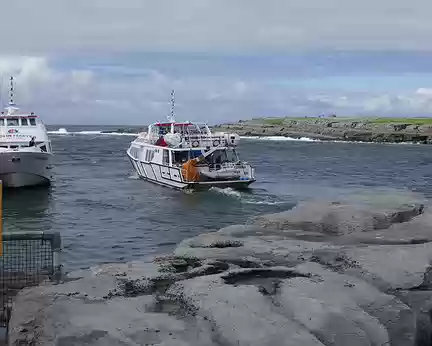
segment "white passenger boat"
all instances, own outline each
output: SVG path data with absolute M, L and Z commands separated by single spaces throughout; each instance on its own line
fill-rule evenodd
M 236 148 L 239 141 L 239 135 L 232 133 L 212 133 L 207 124 L 187 121 L 177 123 L 174 119 L 174 92 L 172 92 L 172 110 L 168 121 L 154 123 L 148 126 L 148 132 L 140 133 L 127 150 L 127 154 L 135 171 L 139 177 L 154 183 L 178 189 L 191 189 L 215 187 L 245 188 L 255 181 L 254 170 L 247 162 L 239 160 Z
M 13 76 L 10 79 L 10 99 L 8 105 L 0 115 L 0 179 L 3 183 L 3 187 L 19 187 L 50 184 L 53 153 L 52 155 L 51 143 L 48 137 L 46 129 L 39 117 L 33 113 L 27 114 L 19 112 L 19 109 L 13 101 Z

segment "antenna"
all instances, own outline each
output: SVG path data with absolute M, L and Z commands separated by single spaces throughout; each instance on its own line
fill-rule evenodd
M 12 75 L 10 78 L 10 92 L 9 96 L 10 96 L 9 104 L 10 106 L 14 105 L 13 96 L 14 98 L 14 85 L 13 80 L 14 82 Z

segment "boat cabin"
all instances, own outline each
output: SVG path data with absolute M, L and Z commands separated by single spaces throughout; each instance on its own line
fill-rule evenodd
M 206 123 L 201 123 L 184 122 L 180 123 L 175 122 L 159 123 L 159 122 L 150 125 L 145 138 L 141 138 L 141 141 L 144 141 L 152 145 L 163 146 L 169 146 L 172 148 L 193 148 L 195 149 L 222 146 L 236 146 L 238 139 L 238 135 L 218 134 L 213 134 Z M 177 143 L 176 145 L 168 145 L 167 141 L 167 136 Z
M 148 129 L 149 139 L 157 140 L 161 136 L 165 135 L 169 133 L 175 134 L 178 133 L 183 136 L 211 136 L 211 132 L 206 123 L 202 123 L 182 122 L 181 123 L 173 122 L 168 122 L 164 123 L 158 122 L 157 123 L 151 124 Z
M 234 162 L 239 160 L 236 150 L 233 148 L 220 148 L 215 151 L 209 155 L 205 158 L 204 165 L 216 166 L 226 162 Z M 180 166 L 189 160 L 201 156 L 205 152 L 202 150 L 172 150 L 172 155 L 170 165 L 175 166 Z
M 27 148 L 31 147 L 31 141 L 33 137 L 36 137 L 36 141 L 34 142 L 34 146 L 38 146 L 43 151 L 51 151 L 51 144 L 46 135 L 45 128 L 41 120 L 33 112 L 29 114 L 19 114 L 15 112 L 18 108 L 10 106 L 5 109 L 7 110 L 0 113 L 0 149 L 12 149 Z
M 32 113 L 30 114 L 32 115 L 10 115 L 4 112 L 1 112 L 0 117 L 0 126 L 15 127 L 27 126 L 32 127 L 32 126 L 36 127 L 39 122 L 40 124 L 38 117 Z

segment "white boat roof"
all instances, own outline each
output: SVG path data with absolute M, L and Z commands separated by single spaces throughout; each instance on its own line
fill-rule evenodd
M 10 104 L 9 106 L 4 108 L 6 109 L 0 113 L 0 118 L 14 117 L 25 118 L 38 118 L 38 117 L 34 112 L 28 113 L 18 113 L 19 109 L 16 105 L 11 106 Z

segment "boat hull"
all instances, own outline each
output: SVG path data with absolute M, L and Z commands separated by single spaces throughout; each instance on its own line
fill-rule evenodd
M 230 188 L 238 190 L 247 189 L 249 188 L 250 184 L 251 184 L 256 181 L 254 180 L 229 180 L 225 181 L 221 181 L 205 182 L 192 183 L 188 184 L 188 189 L 198 190 L 202 190 L 207 189 L 214 187 L 223 188 Z
M 51 184 L 51 173 L 52 155 L 51 153 L 23 152 L 9 152 L 5 153 L 0 153 L 0 178 L 5 188 L 13 188 L 30 186 L 47 185 Z
M 224 180 L 214 181 L 194 182 L 192 183 L 183 181 L 181 177 L 181 170 L 177 168 L 163 166 L 158 164 L 140 161 L 132 157 L 128 152 L 128 156 L 134 170 L 141 179 L 160 185 L 180 190 L 188 189 L 192 189 L 196 190 L 200 189 L 209 189 L 212 187 L 224 188 L 229 187 L 235 189 L 245 189 L 249 187 L 249 185 L 255 181 L 254 179 L 246 180 Z

